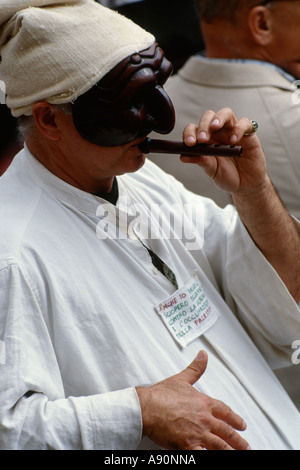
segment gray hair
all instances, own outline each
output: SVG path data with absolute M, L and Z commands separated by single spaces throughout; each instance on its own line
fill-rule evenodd
M 19 138 L 22 142 L 33 135 L 35 127 L 34 121 L 34 117 L 32 116 L 27 116 L 23 115 L 18 118 L 17 119 L 18 128 L 19 132 Z M 57 105 L 53 105 L 53 106 L 61 111 L 65 114 L 68 115 L 72 115 L 71 106 L 68 102 L 67 104 Z

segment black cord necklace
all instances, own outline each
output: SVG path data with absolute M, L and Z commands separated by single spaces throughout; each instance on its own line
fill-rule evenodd
M 136 237 L 142 245 L 147 251 L 150 256 L 153 266 L 161 272 L 173 285 L 178 290 L 178 285 L 175 274 L 169 266 L 155 253 L 150 248 L 145 245 L 134 231 Z M 100 193 L 96 195 L 96 196 L 101 198 L 109 202 L 114 205 L 116 205 L 119 196 L 119 192 L 117 179 L 115 176 L 113 183 L 112 190 L 108 193 Z

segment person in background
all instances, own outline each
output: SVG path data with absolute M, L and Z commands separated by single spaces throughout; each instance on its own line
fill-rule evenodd
M 263 1 L 255 0 L 196 0 L 200 28 L 205 42 L 205 51 L 192 55 L 177 74 L 169 80 L 166 88 L 174 104 L 176 112 L 176 125 L 169 138 L 181 140 L 183 123 L 192 121 L 206 109 L 218 109 L 229 106 L 239 117 L 248 116 L 259 116 L 259 136 L 266 156 L 269 175 L 288 210 L 296 217 L 300 219 L 300 153 L 299 149 L 300 103 L 297 80 L 300 79 L 300 54 L 298 45 L 300 40 L 300 2 L 292 0 Z M 160 167 L 174 175 L 192 191 L 213 198 L 222 208 L 231 201 L 227 194 L 221 191 L 196 168 L 192 171 L 182 165 L 175 156 L 153 156 L 153 159 Z

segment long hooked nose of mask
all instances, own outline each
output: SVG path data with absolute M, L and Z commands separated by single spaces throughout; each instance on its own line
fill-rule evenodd
M 146 121 L 144 127 L 149 127 L 149 132 L 153 130 L 154 131 L 163 134 L 167 134 L 171 132 L 174 126 L 175 122 L 175 114 L 174 110 L 173 105 L 170 98 L 162 86 L 157 85 L 149 94 L 148 100 L 145 97 L 145 108 L 147 112 L 147 116 Z
M 139 137 L 148 135 L 152 130 L 162 134 L 167 134 L 173 129 L 175 122 L 175 114 L 173 105 L 169 97 L 162 87 L 171 74 L 173 69 L 171 63 L 165 58 L 162 51 L 155 42 L 150 48 L 126 59 L 119 64 L 91 89 L 75 101 L 72 106 L 74 125 L 81 136 L 92 143 L 103 146 L 116 146 L 126 144 Z

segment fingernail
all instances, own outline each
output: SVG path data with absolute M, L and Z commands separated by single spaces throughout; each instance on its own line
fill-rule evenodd
M 212 125 L 215 126 L 221 125 L 220 124 L 220 123 L 219 119 L 215 119 L 212 121 Z
M 199 139 L 204 140 L 208 137 L 207 136 L 206 132 L 202 131 L 201 133 L 200 131 L 199 138 Z
M 236 135 L 233 135 L 231 138 L 231 142 L 233 143 L 237 142 L 238 138 Z
M 202 361 L 204 358 L 204 353 L 205 352 L 201 351 L 197 354 L 196 359 L 198 361 Z
M 248 447 L 246 449 L 247 451 L 251 451 L 252 449 L 249 444 Z
M 186 143 L 189 144 L 195 144 L 196 142 L 196 138 L 192 136 L 188 136 L 186 139 Z
M 244 427 L 241 429 L 246 430 L 247 429 L 247 425 L 245 421 L 244 420 L 242 426 Z

